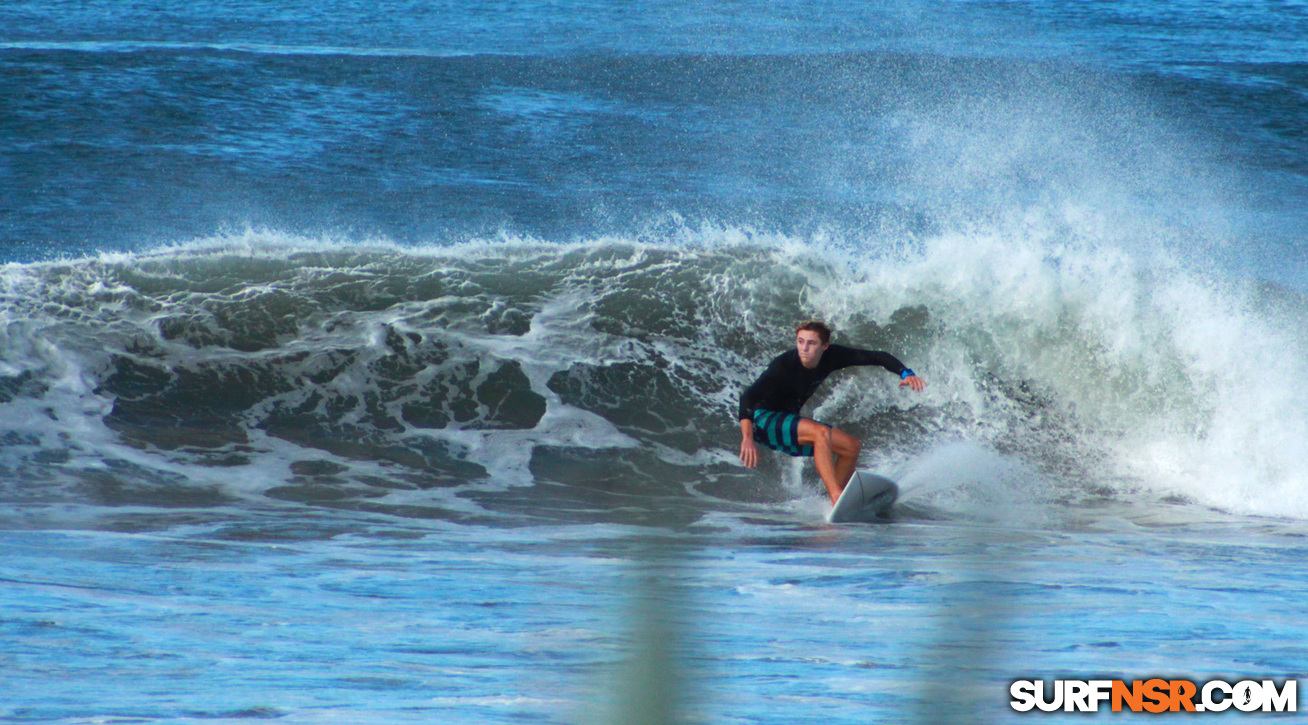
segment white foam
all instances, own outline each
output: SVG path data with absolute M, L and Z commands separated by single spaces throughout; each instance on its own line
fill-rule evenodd
M 1157 251 L 1129 251 L 1110 245 L 1057 245 L 1047 231 L 1028 228 L 1012 236 L 984 233 L 942 235 L 925 243 L 918 257 L 870 264 L 863 282 L 845 291 L 834 286 L 827 296 L 835 318 L 852 317 L 868 307 L 876 320 L 905 305 L 926 305 L 942 332 L 915 368 L 931 382 L 928 402 L 962 401 L 972 407 L 978 422 L 996 415 L 978 391 L 985 374 L 1029 383 L 1081 426 L 1080 439 L 1068 443 L 1107 451 L 1116 466 L 1104 478 L 1126 475 L 1159 492 L 1180 492 L 1195 500 L 1246 513 L 1308 516 L 1308 411 L 1302 331 L 1256 311 L 1239 280 L 1220 280 L 1180 264 Z
M 749 229 L 680 226 L 669 242 L 654 244 L 617 238 L 561 246 L 516 237 L 413 250 L 381 240 L 308 239 L 257 230 L 146 252 L 4 267 L 0 272 L 5 354 L 0 375 L 37 374 L 50 390 L 38 398 L 20 396 L 6 405 L 46 447 L 64 447 L 73 436 L 89 467 L 97 457 L 118 457 L 207 479 L 218 474 L 121 446 L 101 421 L 112 402 L 94 392 L 112 349 L 123 349 L 136 334 L 155 335 L 151 315 L 123 302 L 138 293 L 104 270 L 129 268 L 136 274 L 175 274 L 180 260 L 256 259 L 291 260 L 304 253 L 332 254 L 327 262 L 365 266 L 417 260 L 437 271 L 446 259 L 557 258 L 582 251 L 581 283 L 556 283 L 552 293 L 532 302 L 531 326 L 523 335 L 493 335 L 452 326 L 435 331 L 463 358 L 516 362 L 547 407 L 533 430 L 440 429 L 420 432 L 450 442 L 506 485 L 530 483 L 530 450 L 539 445 L 625 449 L 645 445 L 599 415 L 567 405 L 547 385 L 552 376 L 573 366 L 645 361 L 651 350 L 674 366 L 716 360 L 726 377 L 710 399 L 729 408 L 738 389 L 754 372 L 738 352 L 709 345 L 715 334 L 786 337 L 773 328 L 792 323 L 763 315 L 785 291 L 754 275 L 758 269 L 775 270 L 781 280 L 804 280 L 799 307 L 834 323 L 838 333 L 868 323 L 885 326 L 900 308 L 925 307 L 930 319 L 899 354 L 930 383 L 921 396 L 904 392 L 891 377 L 869 374 L 830 388 L 825 406 L 853 419 L 875 420 L 886 407 L 950 410 L 929 432 L 938 442 L 971 441 L 976 449 L 945 448 L 918 460 L 918 478 L 953 467 L 977 473 L 994 441 L 1050 434 L 1050 439 L 1023 453 L 1035 459 L 1003 458 L 1020 473 L 985 472 L 996 480 L 1036 479 L 1045 454 L 1085 460 L 1097 486 L 1116 481 L 1241 512 L 1308 517 L 1308 398 L 1304 322 L 1286 311 L 1263 312 L 1248 299 L 1242 281 L 1219 278 L 1148 244 L 1132 244 L 1129 234 L 1081 208 L 1069 205 L 1056 214 L 1016 215 L 907 242 L 827 237 L 803 239 Z M 592 324 L 596 290 L 648 280 L 715 256 L 745 261 L 705 284 L 706 298 L 692 300 L 705 340 L 655 336 L 639 340 L 597 331 Z M 421 330 L 437 299 L 303 325 L 300 337 L 280 342 L 276 354 L 345 346 L 375 357 L 386 354 L 386 330 Z M 255 436 L 270 478 L 282 477 L 295 452 Z M 214 361 L 253 355 L 219 347 L 196 349 L 157 340 L 172 355 Z M 330 383 L 337 393 L 361 397 L 373 383 L 351 368 Z M 659 456 L 680 463 L 734 458 L 734 439 L 717 456 L 660 449 Z M 1040 400 L 1029 409 L 996 392 L 996 386 L 1020 387 Z M 907 465 L 913 454 L 893 451 L 867 453 L 888 466 Z M 788 484 L 799 494 L 801 462 L 784 469 Z M 286 274 L 315 276 L 342 270 L 292 267 Z M 251 280 L 226 295 L 284 283 Z M 585 254 L 607 248 L 623 254 Z

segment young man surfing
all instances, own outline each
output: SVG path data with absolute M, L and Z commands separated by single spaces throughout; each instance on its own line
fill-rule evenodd
M 823 322 L 810 321 L 799 325 L 796 331 L 796 348 L 776 357 L 761 375 L 741 396 L 738 416 L 743 437 L 739 458 L 746 467 L 755 467 L 758 462 L 758 443 L 793 456 L 811 456 L 833 504 L 854 473 L 861 445 L 858 439 L 840 430 L 800 415 L 801 408 L 830 374 L 848 366 L 879 365 L 901 377 L 901 385 L 920 393 L 925 387 L 925 382 L 889 353 L 830 344 L 831 331 Z

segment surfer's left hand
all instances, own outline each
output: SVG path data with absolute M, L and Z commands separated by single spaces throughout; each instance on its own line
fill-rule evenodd
M 899 384 L 900 387 L 909 386 L 914 392 L 922 392 L 926 386 L 926 382 L 916 375 L 910 375 L 902 380 Z

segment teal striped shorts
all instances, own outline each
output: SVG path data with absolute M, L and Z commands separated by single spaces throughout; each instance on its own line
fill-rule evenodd
M 755 410 L 753 415 L 754 423 L 754 440 L 774 450 L 798 457 L 813 457 L 813 446 L 799 444 L 797 431 L 801 416 L 793 414 L 764 410 Z

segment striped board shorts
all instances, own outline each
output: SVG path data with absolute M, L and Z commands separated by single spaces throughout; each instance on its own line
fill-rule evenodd
M 775 450 L 797 457 L 812 457 L 814 453 L 812 445 L 800 445 L 797 431 L 801 416 L 793 414 L 759 409 L 754 411 L 754 437 L 755 441 Z

